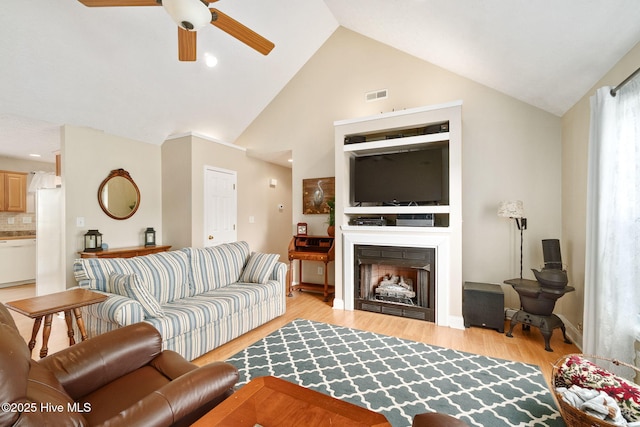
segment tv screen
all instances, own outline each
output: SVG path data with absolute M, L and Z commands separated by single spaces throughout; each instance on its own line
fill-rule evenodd
M 443 152 L 444 148 L 440 147 L 431 148 L 414 151 L 358 157 L 354 159 L 354 187 L 354 203 L 395 204 L 437 204 L 448 200 L 448 194 L 443 196 L 443 156 L 449 153 Z

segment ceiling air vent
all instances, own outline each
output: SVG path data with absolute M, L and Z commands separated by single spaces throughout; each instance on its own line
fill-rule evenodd
M 381 89 L 383 90 L 378 90 L 369 92 L 365 94 L 365 99 L 367 102 L 376 101 L 382 99 L 386 99 L 388 96 L 388 90 L 386 89 Z

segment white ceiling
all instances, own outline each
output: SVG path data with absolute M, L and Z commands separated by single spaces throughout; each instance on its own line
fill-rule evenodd
M 170 135 L 192 132 L 231 144 L 340 25 L 561 116 L 623 56 L 640 41 L 640 1 L 634 0 L 365 0 L 221 0 L 214 6 L 274 42 L 276 47 L 266 58 L 211 25 L 198 32 L 198 62 L 186 63 L 177 61 L 177 29 L 161 7 L 88 8 L 74 0 L 2 0 L 0 54 L 0 155 L 24 157 L 39 148 L 44 160 L 54 161 L 51 152 L 59 147 L 58 126 L 64 124 L 84 126 L 159 145 Z M 217 56 L 219 65 L 211 70 L 203 63 L 205 52 Z

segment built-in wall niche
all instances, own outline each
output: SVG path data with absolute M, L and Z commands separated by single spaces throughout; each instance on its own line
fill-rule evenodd
M 461 314 L 462 252 L 462 175 L 461 100 L 448 103 L 415 108 L 335 122 L 336 224 L 336 247 L 335 269 L 343 273 L 336 276 L 334 308 L 365 309 L 378 312 L 393 311 L 412 312 L 420 300 L 387 299 L 377 296 L 361 286 L 358 274 L 379 276 L 372 266 L 356 262 L 356 245 L 374 245 L 409 248 L 433 248 L 435 272 L 430 288 L 435 292 L 431 299 L 436 324 L 464 328 Z M 448 161 L 442 161 L 448 176 L 448 203 L 431 203 L 388 206 L 384 205 L 355 203 L 353 195 L 354 178 L 352 165 L 357 157 L 400 152 L 412 152 L 438 146 L 447 148 Z M 414 283 L 419 283 L 426 270 L 418 270 L 410 273 L 401 269 L 391 275 L 406 276 Z M 424 130 L 433 125 L 439 126 L 433 134 Z
M 377 153 L 369 153 L 362 155 L 353 154 L 350 162 L 351 178 L 350 202 L 351 206 L 430 206 L 449 205 L 449 141 L 436 141 L 416 147 L 412 146 L 401 147 L 389 152 Z
M 449 120 L 444 121 L 426 122 L 415 125 L 345 135 L 344 139 L 343 152 L 347 159 L 348 197 L 344 212 L 348 217 L 348 225 L 449 227 L 450 199 L 450 145 Z

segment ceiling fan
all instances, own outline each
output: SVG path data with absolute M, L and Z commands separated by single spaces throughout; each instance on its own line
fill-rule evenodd
M 197 30 L 210 23 L 252 48 L 266 56 L 276 46 L 270 41 L 255 32 L 232 18 L 216 9 L 207 6 L 217 0 L 93 0 L 77 0 L 88 7 L 150 6 L 162 6 L 178 26 L 178 55 L 180 61 L 196 61 L 196 44 Z

